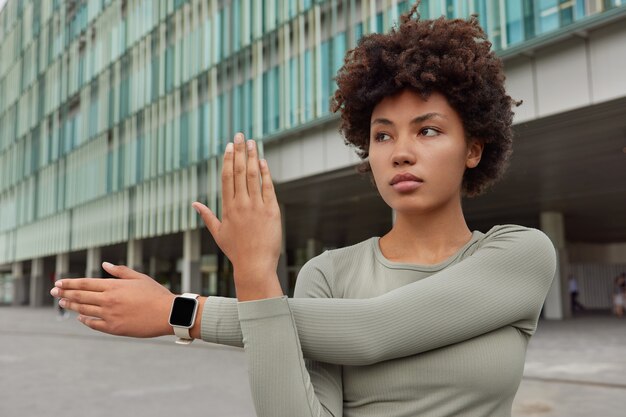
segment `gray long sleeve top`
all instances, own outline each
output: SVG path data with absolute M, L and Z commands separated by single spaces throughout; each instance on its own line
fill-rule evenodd
M 475 231 L 471 240 L 453 256 L 440 264 L 425 266 L 389 262 L 381 253 L 376 237 L 350 247 L 326 252 L 310 261 L 301 269 L 294 299 L 280 298 L 237 303 L 236 299 L 210 297 L 205 304 L 202 317 L 202 337 L 204 341 L 245 347 L 255 408 L 259 416 L 393 417 L 408 416 L 510 416 L 512 402 L 522 376 L 527 342 L 536 329 L 538 317 L 555 272 L 556 260 L 554 248 L 548 238 L 538 230 L 509 225 L 495 227 L 485 234 Z

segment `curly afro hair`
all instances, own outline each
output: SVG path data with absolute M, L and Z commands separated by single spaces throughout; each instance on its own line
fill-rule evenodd
M 466 170 L 463 178 L 462 194 L 469 197 L 479 195 L 499 178 L 505 170 L 512 149 L 512 106 L 520 104 L 507 95 L 504 88 L 505 78 L 501 61 L 491 50 L 491 45 L 476 16 L 471 16 L 468 20 L 439 18 L 435 20 L 421 20 L 417 11 L 418 1 L 407 14 L 402 15 L 400 26 L 387 34 L 372 34 L 362 37 L 355 48 L 348 52 L 343 65 L 336 76 L 337 87 L 330 110 L 341 113 L 341 131 L 347 144 L 355 147 L 358 155 L 365 161 L 359 167 L 360 172 L 372 171 L 367 158 L 369 153 L 370 119 L 374 107 L 384 98 L 398 93 L 404 89 L 413 89 L 425 99 L 433 92 L 441 93 L 461 118 L 467 140 L 474 138 L 483 141 L 484 148 L 480 164 L 475 168 Z

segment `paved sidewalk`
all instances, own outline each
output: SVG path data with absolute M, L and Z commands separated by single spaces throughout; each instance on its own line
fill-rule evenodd
M 562 322 L 548 321 L 540 322 L 537 332 L 531 341 L 527 355 L 524 377 L 514 403 L 513 417 L 533 416 L 548 417 L 626 417 L 626 319 L 619 319 L 608 316 L 584 316 Z
M 42 416 L 85 417 L 116 416 L 120 417 L 205 416 L 254 417 L 254 412 L 248 386 L 245 358 L 239 349 L 196 342 L 188 347 L 176 346 L 171 338 L 141 340 L 115 337 L 94 332 L 78 323 L 73 314 L 69 320 L 59 321 L 53 308 L 40 309 L 0 307 L 0 417 L 38 417 Z M 626 415 L 626 320 L 595 316 L 560 322 L 542 322 L 529 347 L 525 375 L 513 407 L 513 417 L 622 417 Z

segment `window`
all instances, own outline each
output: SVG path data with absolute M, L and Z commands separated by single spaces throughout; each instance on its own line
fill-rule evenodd
M 179 167 L 185 167 L 189 165 L 189 115 L 189 111 L 184 111 L 180 117 L 180 140 Z
M 559 26 L 559 13 L 558 0 L 538 0 L 536 3 L 536 14 L 538 33 L 543 33 L 557 29 Z
M 143 181 L 144 177 L 144 161 L 147 157 L 146 149 L 144 149 L 144 116 L 143 112 L 139 112 L 136 117 L 136 124 L 137 136 L 135 148 L 135 153 L 136 159 L 135 166 L 136 170 L 135 175 L 135 179 L 137 183 Z
M 321 63 L 321 84 L 320 88 L 322 100 L 322 114 L 325 114 L 329 112 L 330 102 L 330 97 L 333 93 L 334 89 L 331 81 L 334 76 L 331 70 L 330 41 L 325 41 L 321 43 L 319 50 Z
M 130 56 L 125 56 L 121 62 L 120 74 L 121 79 L 120 83 L 119 102 L 119 120 L 122 121 L 128 116 L 130 108 L 130 92 L 131 88 L 130 79 L 130 75 L 132 63 Z
M 114 152 L 113 145 L 112 132 L 110 129 L 107 134 L 107 141 L 108 149 L 107 153 L 106 172 L 107 172 L 106 177 L 106 192 L 110 194 L 113 190 L 113 156 Z
M 166 48 L 165 55 L 165 92 L 166 94 L 170 93 L 173 88 L 174 82 L 174 46 L 170 45 Z
M 305 105 L 304 112 L 304 122 L 309 121 L 313 119 L 314 111 L 314 94 L 315 92 L 312 74 L 312 63 L 311 50 L 307 49 L 304 54 L 304 80 L 303 84 L 304 94 L 304 101 Z
M 262 88 L 263 92 L 263 135 L 267 135 L 272 133 L 278 129 L 279 123 L 279 71 L 278 67 L 272 67 L 263 74 L 263 84 Z
M 343 64 L 344 57 L 346 53 L 346 32 L 340 32 L 335 35 L 333 39 L 333 74 L 337 73 Z
M 118 141 L 117 174 L 118 174 L 116 191 L 124 189 L 125 185 L 126 176 L 127 174 L 125 169 L 126 167 L 126 136 L 125 127 L 122 123 L 118 128 Z
M 518 1 L 509 2 L 507 2 L 506 17 L 507 41 L 508 45 L 514 44 L 524 40 L 524 32 L 523 9 L 523 3 Z
M 358 42 L 359 40 L 363 35 L 363 22 L 359 22 L 359 23 L 355 25 L 354 29 L 355 33 L 355 42 Z
M 209 138 L 209 133 L 207 127 L 209 121 L 210 115 L 210 110 L 208 101 L 203 101 L 199 108 L 200 110 L 198 118 L 198 153 L 199 159 L 207 159 L 209 156 L 209 148 L 208 144 Z
M 289 94 L 289 110 L 288 108 L 289 125 L 292 126 L 298 122 L 299 120 L 298 114 L 301 109 L 299 107 L 298 94 L 297 94 L 300 87 L 300 83 L 298 78 L 297 57 L 292 57 L 288 62 L 288 81 L 287 85 L 289 86 L 287 94 Z
M 243 130 L 247 136 L 253 136 L 253 124 L 252 81 L 253 80 L 249 79 L 243 84 L 243 95 L 242 100 L 243 110 Z
M 231 27 L 235 29 L 232 32 L 232 44 L 233 51 L 239 50 L 241 46 L 241 28 L 244 22 L 243 23 L 241 8 L 241 0 L 233 0 L 232 5 Z
M 233 119 L 233 124 L 232 128 L 233 132 L 238 132 L 242 131 L 243 124 L 242 121 L 242 114 L 244 110 L 242 105 L 243 101 L 242 99 L 243 91 L 242 85 L 238 85 L 231 91 L 232 97 L 232 105 L 231 112 Z M 243 132 L 247 135 L 251 134 L 248 132 Z

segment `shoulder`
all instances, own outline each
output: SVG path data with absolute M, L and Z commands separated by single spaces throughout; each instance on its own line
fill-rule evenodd
M 504 249 L 509 248 L 516 249 L 520 249 L 524 247 L 533 247 L 554 252 L 554 247 L 551 241 L 545 233 L 537 229 L 518 225 L 508 224 L 506 225 L 498 225 L 491 228 L 480 240 L 479 248 L 488 245 L 495 245 Z
M 499 266 L 505 270 L 511 271 L 515 269 L 528 272 L 535 276 L 551 281 L 556 267 L 556 251 L 552 242 L 545 233 L 537 229 L 516 225 L 498 225 L 489 230 L 478 242 L 474 255 L 479 256 L 484 256 L 484 260 L 494 266 Z
M 335 285 L 334 279 L 349 270 L 354 270 L 354 265 L 361 265 L 366 261 L 373 261 L 372 246 L 376 238 L 374 237 L 350 246 L 328 250 L 306 262 L 300 270 L 296 283 L 294 296 L 298 297 L 307 296 L 322 295 L 328 297 L 333 297 Z

